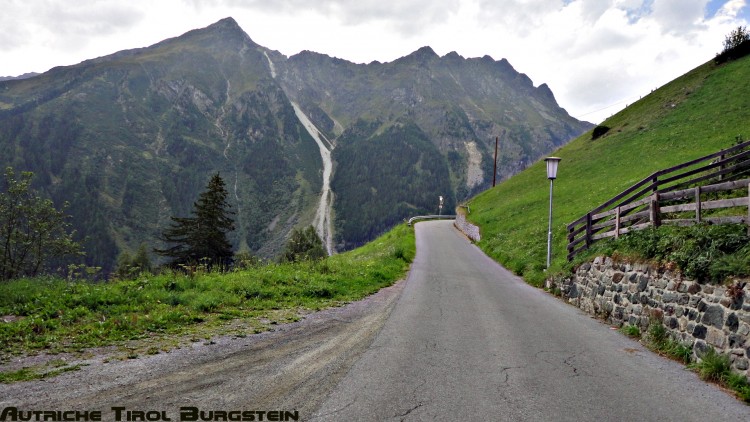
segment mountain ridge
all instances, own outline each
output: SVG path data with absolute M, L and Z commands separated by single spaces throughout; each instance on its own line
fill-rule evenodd
M 226 177 L 237 216 L 237 232 L 232 240 L 235 249 L 269 257 L 276 255 L 292 228 L 310 224 L 322 194 L 323 172 L 321 152 L 294 110 L 294 103 L 330 143 L 334 168 L 332 179 L 336 247 L 343 250 L 369 240 L 411 213 L 430 212 L 438 195 L 446 196 L 446 209 L 488 186 L 492 170 L 490 142 L 500 135 L 503 152 L 499 175 L 506 177 L 592 125 L 570 118 L 544 83 L 536 88 L 528 77 L 515 71 L 508 61 L 486 57 L 464 59 L 455 52 L 440 57 L 428 46 L 392 62 L 359 64 L 306 50 L 290 57 L 256 44 L 231 17 L 150 46 L 118 52 L 69 66 L 57 67 L 34 78 L 0 82 L 0 163 L 37 172 L 37 186 L 58 202 L 71 199 L 74 225 L 86 237 L 87 262 L 110 268 L 117 253 L 134 250 L 142 241 L 150 244 L 171 216 L 185 215 L 210 174 L 219 171 Z M 343 163 L 355 171 L 373 166 L 376 161 L 384 170 L 362 173 L 361 186 L 346 182 Z M 431 177 L 436 184 L 419 187 L 432 190 L 428 195 L 407 184 L 419 177 Z M 398 168 L 404 173 L 392 180 L 388 171 Z M 355 191 L 381 192 L 364 197 Z M 368 140 L 387 149 L 371 149 Z M 371 154 L 391 158 L 385 162 Z M 399 154 L 405 148 L 414 153 Z

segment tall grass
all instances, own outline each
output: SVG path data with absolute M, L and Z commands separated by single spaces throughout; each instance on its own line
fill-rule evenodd
M 299 310 L 315 310 L 359 299 L 395 282 L 403 276 L 415 254 L 414 234 L 411 228 L 401 225 L 362 248 L 317 261 L 263 265 L 228 273 L 189 273 L 173 272 L 157 275 L 143 274 L 133 279 L 103 283 L 95 283 L 47 278 L 25 279 L 0 284 L 0 316 L 13 316 L 13 322 L 0 323 L 0 355 L 34 351 L 60 352 L 110 344 L 147 337 L 159 333 L 180 334 L 197 324 L 216 324 L 233 319 L 261 319 L 270 311 L 289 310 L 292 315 Z

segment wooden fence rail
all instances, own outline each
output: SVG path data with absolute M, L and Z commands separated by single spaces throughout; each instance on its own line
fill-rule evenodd
M 689 225 L 701 222 L 707 222 L 716 224 L 735 223 L 747 223 L 750 231 L 750 178 L 735 180 L 750 173 L 750 140 L 729 148 L 667 169 L 655 172 L 573 222 L 567 225 L 568 261 L 572 260 L 577 254 L 587 249 L 597 240 L 619 236 L 629 232 L 663 224 Z M 741 215 L 717 216 L 705 211 L 738 207 L 748 208 Z M 725 199 L 710 198 L 720 192 L 730 192 Z M 686 218 L 685 213 L 692 213 L 690 218 Z M 708 185 L 701 184 L 719 181 Z

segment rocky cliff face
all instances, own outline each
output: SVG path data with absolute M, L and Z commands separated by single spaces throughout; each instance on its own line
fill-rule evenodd
M 289 58 L 254 43 L 231 18 L 146 48 L 125 51 L 28 78 L 0 82 L 0 164 L 36 172 L 36 186 L 58 202 L 69 201 L 74 225 L 85 242 L 88 263 L 109 268 L 120 251 L 136 249 L 142 241 L 156 247 L 156 237 L 172 216 L 186 215 L 211 174 L 219 171 L 229 188 L 238 229 L 232 238 L 235 249 L 273 257 L 293 227 L 310 224 L 319 208 L 324 175 L 320 148 L 295 112 L 293 102 L 330 144 L 334 165 L 331 182 L 338 247 L 349 247 L 364 242 L 409 214 L 435 212 L 438 194 L 447 197 L 445 210 L 491 183 L 493 137 L 501 137 L 500 176 L 510 175 L 591 126 L 575 120 L 558 106 L 546 84 L 535 88 L 527 76 L 517 73 L 507 61 L 485 58 L 465 59 L 453 53 L 440 58 L 428 47 L 391 63 L 356 64 L 306 51 Z

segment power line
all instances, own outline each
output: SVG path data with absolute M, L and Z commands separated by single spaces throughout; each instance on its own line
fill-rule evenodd
M 624 103 L 627 105 L 630 101 L 635 99 L 635 96 L 631 96 L 601 108 L 581 114 L 575 117 L 579 119 L 588 115 L 593 114 Z M 639 99 L 643 97 L 639 96 Z

